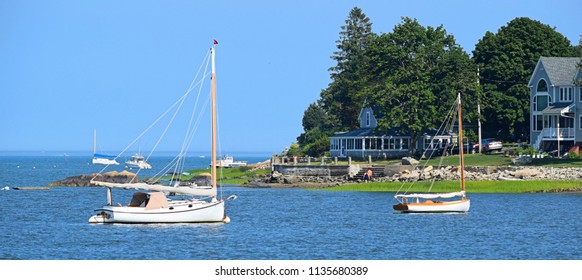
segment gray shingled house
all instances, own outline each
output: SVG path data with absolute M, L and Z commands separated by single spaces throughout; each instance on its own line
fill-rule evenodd
M 371 107 L 363 107 L 358 117 L 360 124 L 360 128 L 349 132 L 337 133 L 330 137 L 330 156 L 342 158 L 350 157 L 358 159 L 363 159 L 369 156 L 373 158 L 400 158 L 410 155 L 410 146 L 411 140 L 409 135 L 396 128 L 381 132 L 376 130 L 377 122 Z M 435 136 L 436 132 L 430 131 L 425 133 L 417 143 L 416 151 L 424 151 L 441 150 L 451 143 L 456 142 L 456 134 L 452 133 L 444 135 Z
M 582 75 L 578 66 L 580 62 L 580 57 L 540 57 L 529 81 L 528 86 L 530 90 L 530 144 L 540 151 L 550 151 L 559 150 L 562 154 L 566 151 L 578 152 L 578 148 L 582 140 L 582 96 L 580 87 L 576 85 L 575 81 L 580 80 Z

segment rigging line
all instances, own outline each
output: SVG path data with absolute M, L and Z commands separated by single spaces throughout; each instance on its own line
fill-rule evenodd
M 189 148 L 192 142 L 193 137 L 194 137 L 196 132 L 198 129 L 201 120 L 207 108 L 210 101 L 210 96 L 207 96 L 206 102 L 205 102 L 203 106 L 201 106 L 200 112 L 196 121 L 192 130 L 191 128 L 191 133 L 189 133 L 185 139 L 184 144 L 182 145 L 186 144 L 185 148 L 184 145 L 180 154 L 185 154 L 185 150 L 186 152 Z M 185 162 L 183 160 L 180 162 L 175 166 L 176 170 L 179 170 L 184 168 L 184 164 Z M 185 157 L 181 158 L 184 159 Z M 181 163 L 181 166 L 177 166 L 180 165 Z M 199 94 L 200 96 L 200 91 Z
M 449 122 L 448 120 L 449 118 L 453 118 L 452 114 L 452 110 L 454 110 L 454 103 L 453 105 L 446 115 L 445 119 L 441 124 L 441 125 L 434 135 L 430 140 L 430 147 L 432 147 L 432 143 L 435 136 L 438 135 L 439 131 L 440 131 L 444 124 Z M 404 192 L 404 193 L 408 193 L 409 190 L 414 186 L 416 182 L 412 181 L 409 186 Z M 408 182 L 404 181 L 401 185 L 399 189 L 397 190 L 397 194 L 399 193 Z M 423 169 L 427 167 L 428 161 L 432 156 L 434 152 L 434 148 L 430 155 L 428 159 L 425 162 L 424 167 Z M 413 171 L 414 170 L 420 165 L 420 161 L 413 167 Z M 425 155 L 426 150 L 424 153 L 423 151 L 423 158 Z
M 154 126 L 179 103 L 185 98 L 188 96 L 189 92 L 188 90 L 184 95 L 182 95 L 179 99 L 175 101 L 173 105 L 172 105 L 149 126 L 135 139 L 120 152 L 115 158 L 115 159 L 120 158 L 123 153 L 124 153 L 136 142 Z M 91 180 L 94 180 L 98 175 L 103 173 L 109 166 L 110 165 L 107 165 L 101 169 Z M 199 81 L 199 82 L 193 85 L 191 84 L 190 88 L 192 88 L 199 84 L 202 81 Z M 209 51 L 206 55 L 205 59 L 209 58 Z M 139 174 L 139 169 L 136 173 L 136 176 L 138 172 Z M 133 177 L 136 178 L 137 176 Z
M 179 103 L 170 120 L 166 126 L 164 130 L 154 146 L 151 150 L 146 160 L 147 162 L 151 156 L 171 126 L 176 117 L 180 111 L 181 108 L 187 98 L 192 91 L 193 89 L 192 84 L 194 84 L 194 80 L 191 85 Z M 172 174 L 171 180 L 175 179 L 175 174 Z M 136 175 L 140 173 L 141 169 L 137 170 Z M 199 82 L 195 84 L 200 84 L 200 82 Z M 171 106 L 174 107 L 176 106 Z
M 428 160 L 430 160 L 433 156 L 436 150 L 433 145 L 434 144 L 434 140 L 440 133 L 440 136 L 444 135 L 444 127 L 446 123 L 448 123 L 449 118 L 452 118 L 452 112 L 451 110 L 455 107 L 451 107 L 446 115 L 445 119 L 444 120 L 441 124 L 439 128 L 435 131 L 435 135 L 432 136 L 429 140 L 429 147 L 431 151 L 428 157 L 425 162 L 422 166 L 423 169 L 427 167 L 428 165 Z M 425 150 L 422 157 L 426 157 L 426 150 Z M 418 167 L 419 164 L 420 166 L 420 160 L 419 162 L 416 167 Z
M 457 110 L 455 109 L 458 102 L 454 102 L 454 103 L 448 114 L 447 121 L 449 117 L 451 119 L 448 128 L 449 131 L 452 131 L 452 126 L 453 128 L 455 121 L 456 123 L 456 117 L 455 119 L 454 114 Z M 446 149 L 449 144 L 448 142 L 446 147 L 443 150 L 443 155 L 441 155 L 438 167 L 442 167 L 442 164 L 444 160 L 445 155 L 447 151 L 447 149 Z M 433 187 L 437 177 L 433 177 L 431 181 L 430 188 L 429 186 L 428 192 L 431 192 L 432 188 Z M 444 134 L 444 130 L 446 129 L 446 125 L 443 129 L 443 136 Z M 451 145 L 451 152 L 453 147 L 455 146 Z
M 448 128 L 448 132 L 452 131 L 452 125 L 454 122 L 455 118 L 454 117 L 455 107 L 456 101 L 452 106 L 448 113 L 447 112 L 447 116 L 442 124 L 442 134 L 440 135 L 445 135 L 445 130 L 447 129 L 447 125 L 450 121 L 451 123 Z M 446 145 L 444 150 L 443 148 L 443 153 L 444 154 L 440 155 L 440 159 L 438 167 L 440 168 L 442 165 L 446 151 Z M 430 192 L 431 191 L 433 186 L 436 179 L 437 178 L 433 178 L 429 187 L 428 192 Z M 447 145 L 449 144 L 448 142 Z M 427 163 L 428 165 L 428 160 Z
M 125 148 L 118 154 L 120 155 L 127 151 L 128 149 L 144 135 L 156 124 L 167 114 L 176 106 L 186 97 L 187 97 L 188 93 L 187 93 L 181 97 L 160 116 L 151 124 L 134 140 Z
M 218 146 L 218 153 L 220 156 L 220 158 L 223 158 L 220 136 L 220 126 L 218 104 L 220 102 L 217 102 L 216 107 L 216 130 Z M 220 174 L 218 179 L 219 181 L 218 185 L 222 186 L 223 170 L 224 166 L 223 168 L 222 163 L 220 169 Z M 220 191 L 220 197 L 223 197 L 223 189 L 221 186 Z
M 182 172 L 185 164 L 186 154 L 191 142 L 194 135 L 197 130 L 197 122 L 195 125 L 195 129 L 193 129 L 192 122 L 193 124 L 194 117 L 198 107 L 198 103 L 201 95 L 203 86 L 204 86 L 204 81 L 199 85 L 198 91 L 192 112 L 187 129 L 186 134 L 183 141 L 180 153 L 182 155 L 181 162 L 175 167 Z M 205 71 L 208 75 L 208 67 L 210 62 L 210 58 L 206 62 Z M 199 120 L 205 110 L 204 107 L 202 111 L 198 116 Z
M 161 136 L 159 138 L 157 142 L 152 149 L 146 160 L 149 159 L 165 135 L 167 131 L 173 122 L 176 116 L 187 98 L 186 98 L 193 90 L 195 86 L 193 85 L 198 85 L 199 83 L 202 87 L 203 82 L 208 74 L 205 70 L 205 73 L 199 82 L 195 83 L 198 79 L 197 78 L 200 73 L 202 69 L 202 65 L 204 65 L 204 63 L 202 63 L 199 68 L 189 87 L 187 91 L 186 90 L 185 98 L 183 98 L 171 119 L 165 129 Z M 207 52 L 207 54 L 205 58 L 206 62 L 206 70 L 208 66 L 208 64 L 209 52 Z
M 193 117 L 197 111 L 198 103 L 204 83 L 205 78 L 208 77 L 208 68 L 209 60 L 207 60 L 205 66 L 204 73 L 205 71 L 204 79 L 199 82 L 198 87 L 198 93 L 196 96 L 195 102 L 192 111 L 189 123 L 187 127 L 183 142 L 179 153 L 178 153 L 176 162 L 174 166 L 173 165 L 174 170 L 174 174 L 172 176 L 172 180 L 176 174 L 181 174 L 184 170 L 185 161 L 186 157 L 186 151 L 185 146 L 188 141 L 191 141 L 193 135 L 191 126 Z M 191 86 L 191 92 L 193 89 Z M 204 112 L 204 110 L 201 111 Z

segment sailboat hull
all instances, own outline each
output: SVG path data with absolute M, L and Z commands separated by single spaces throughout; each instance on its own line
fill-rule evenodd
M 405 213 L 441 213 L 454 212 L 461 213 L 469 211 L 470 207 L 470 199 L 464 199 L 462 200 L 444 201 L 440 202 L 436 202 L 429 200 L 421 202 L 409 203 L 400 203 L 393 206 L 393 209 Z
M 115 159 L 111 159 L 105 158 L 94 157 L 92 160 L 92 163 L 95 164 L 112 165 L 119 165 L 119 164 Z
M 89 218 L 89 223 L 126 223 L 130 224 L 135 223 L 197 223 L 224 222 L 226 217 L 225 214 L 224 200 L 211 202 L 203 201 L 181 200 L 183 201 L 171 201 L 167 208 L 151 209 L 146 209 L 146 207 L 118 206 L 106 206 L 95 210 L 100 213 Z

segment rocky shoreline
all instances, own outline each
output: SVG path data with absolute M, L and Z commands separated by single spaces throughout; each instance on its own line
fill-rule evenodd
M 132 181 L 136 182 L 140 180 L 139 179 L 136 174 L 126 171 L 118 172 L 114 171 L 101 174 L 86 174 L 75 176 L 71 176 L 61 180 L 50 183 L 48 186 L 71 186 L 78 187 L 87 186 L 91 186 L 90 181 L 94 179 L 98 181 L 106 182 L 119 183 L 128 183 Z
M 465 168 L 465 177 L 467 181 L 497 181 L 504 180 L 525 181 L 529 180 L 568 181 L 582 180 L 582 168 L 562 167 L 507 166 L 490 166 L 480 167 L 470 166 Z M 277 171 L 273 171 L 269 174 L 250 179 L 240 187 L 257 188 L 324 188 L 362 182 L 362 178 L 352 174 L 337 176 L 282 174 Z M 460 179 L 460 172 L 458 166 L 448 166 L 437 168 L 430 166 L 422 168 L 402 165 L 402 170 L 385 174 L 376 174 L 372 180 L 376 182 L 408 182 L 432 180 L 439 181 L 451 181 Z M 136 174 L 126 171 L 118 172 L 114 171 L 109 173 L 72 176 L 49 184 L 48 186 L 73 186 L 78 187 L 91 186 L 90 181 L 94 178 L 100 181 L 117 183 L 140 182 Z M 208 183 L 208 174 L 190 179 L 198 184 Z M 573 189 L 545 191 L 543 192 L 582 192 L 582 187 Z
M 569 181 L 582 179 L 582 168 L 558 167 L 507 166 L 488 166 L 484 167 L 465 167 L 465 177 L 467 181 L 489 181 L 512 180 L 518 181 L 535 180 L 567 180 Z M 253 179 L 242 186 L 259 188 L 270 187 L 327 187 L 362 182 L 362 178 L 347 175 L 341 176 L 302 176 L 290 174 L 284 174 L 274 171 L 272 174 Z M 422 168 L 411 168 L 411 170 L 404 170 L 388 176 L 377 176 L 372 179 L 376 182 L 408 182 L 432 180 L 438 181 L 451 180 L 459 180 L 460 176 L 460 172 L 458 166 L 449 166 L 438 168 L 429 166 Z M 578 188 L 570 191 L 582 191 Z

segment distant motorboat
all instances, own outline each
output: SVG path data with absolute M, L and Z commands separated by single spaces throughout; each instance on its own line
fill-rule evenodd
M 237 167 L 246 166 L 248 162 L 244 161 L 235 161 L 233 157 L 231 156 L 226 156 L 222 159 L 218 161 L 216 167 L 230 168 Z
M 136 154 L 132 156 L 131 159 L 125 162 L 127 168 L 147 169 L 151 169 L 152 167 L 145 159 L 142 155 L 138 154 Z

